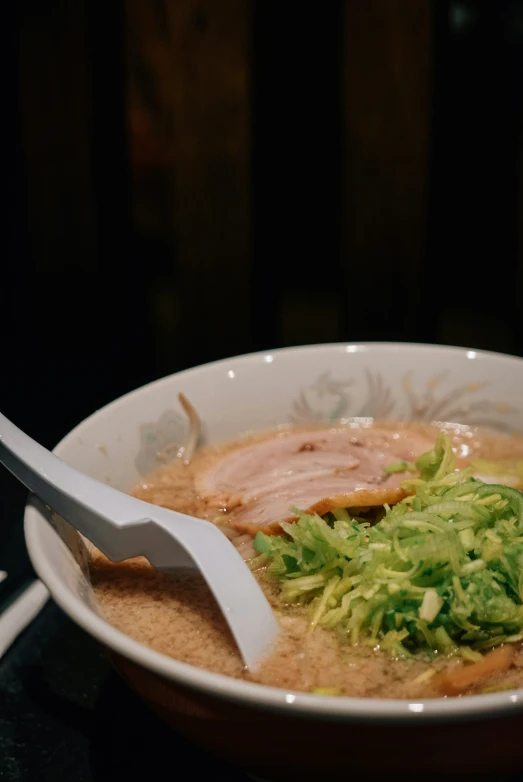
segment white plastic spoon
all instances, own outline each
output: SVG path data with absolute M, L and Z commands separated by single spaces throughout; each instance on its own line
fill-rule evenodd
M 112 561 L 119 561 L 141 555 L 145 556 L 156 568 L 163 570 L 186 567 L 197 568 L 206 581 L 222 611 L 247 666 L 252 668 L 274 642 L 279 631 L 278 623 L 262 590 L 238 552 L 223 533 L 212 523 L 155 506 L 127 495 L 77 471 L 30 438 L 0 413 L 0 462 L 47 505 L 72 525 Z

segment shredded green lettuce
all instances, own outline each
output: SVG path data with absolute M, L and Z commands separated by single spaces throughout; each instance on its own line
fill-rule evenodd
M 322 688 L 317 688 L 313 690 L 313 694 L 322 695 L 335 696 L 339 696 L 343 694 L 343 692 L 341 689 L 332 687 L 324 687 Z
M 488 483 L 497 482 L 517 488 L 523 488 L 523 460 L 497 460 L 475 459 L 470 462 L 471 474 L 478 479 Z M 406 461 L 401 461 L 384 466 L 383 470 L 386 475 L 407 472 L 414 472 L 416 469 L 416 465 Z M 433 450 L 424 455 L 426 461 L 421 464 L 422 468 L 430 468 L 431 462 L 439 463 L 435 455 Z
M 311 627 L 335 628 L 353 644 L 366 643 L 388 650 L 396 658 L 422 652 L 478 658 L 481 651 L 503 644 L 523 640 L 523 494 L 510 486 L 484 483 L 472 477 L 471 470 L 457 471 L 450 440 L 446 433 L 440 433 L 433 449 L 416 460 L 419 478 L 411 478 L 402 484 L 411 494 L 392 508 L 385 505 L 385 515 L 374 527 L 343 509 L 323 518 L 296 510 L 297 523 L 282 523 L 286 538 L 258 533 L 253 544 L 267 567 L 267 576 L 281 583 L 280 597 L 284 604 L 301 603 L 311 604 Z
M 383 469 L 386 474 L 392 474 L 406 472 L 411 471 L 415 471 L 415 465 L 409 462 L 405 461 L 400 461 L 389 465 L 386 465 Z

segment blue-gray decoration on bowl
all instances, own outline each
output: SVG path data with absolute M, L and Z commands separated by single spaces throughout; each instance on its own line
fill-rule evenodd
M 489 398 L 487 394 L 488 381 L 480 381 L 458 386 L 452 386 L 450 371 L 440 372 L 423 381 L 416 380 L 413 370 L 404 374 L 398 387 L 393 388 L 380 372 L 366 370 L 358 377 L 335 377 L 331 371 L 322 372 L 311 384 L 303 388 L 291 403 L 288 418 L 289 422 L 302 425 L 321 422 L 333 423 L 348 418 L 363 418 L 411 420 L 460 423 L 476 426 L 487 426 L 500 430 L 511 431 L 510 414 L 516 412 L 513 407 L 499 400 Z M 163 464 L 171 463 L 182 454 L 188 433 L 187 419 L 170 409 L 163 412 L 156 422 L 145 423 L 140 428 L 140 446 L 135 465 L 140 475 L 147 475 Z M 364 401 L 356 404 L 355 397 L 362 398 L 356 392 L 361 381 L 365 386 Z
M 431 422 L 449 422 L 491 427 L 503 430 L 511 430 L 510 422 L 506 420 L 507 415 L 516 411 L 513 407 L 501 401 L 491 399 L 484 393 L 489 381 L 481 381 L 453 387 L 450 382 L 450 372 L 444 371 L 434 375 L 424 382 L 416 381 L 413 370 L 403 375 L 399 388 L 393 389 L 380 372 L 372 372 L 366 369 L 361 377 L 366 386 L 364 402 L 356 408 L 353 402 L 357 383 L 354 378 L 333 378 L 330 372 L 323 373 L 309 386 L 303 389 L 292 404 L 289 418 L 294 423 L 301 424 L 324 421 L 332 422 L 345 418 L 371 418 L 382 419 L 390 417 L 402 420 L 417 420 Z
M 149 422 L 140 426 L 140 447 L 135 462 L 138 473 L 143 476 L 149 474 L 162 464 L 166 464 L 173 461 L 180 456 L 188 435 L 188 424 L 186 419 L 181 415 L 170 409 L 163 412 L 156 422 Z

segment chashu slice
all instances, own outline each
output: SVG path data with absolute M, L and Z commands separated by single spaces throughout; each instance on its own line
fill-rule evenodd
M 399 486 L 400 481 L 406 479 L 407 475 L 393 476 L 384 484 L 379 485 L 367 483 L 352 476 L 339 474 L 326 479 L 318 479 L 300 484 L 294 484 L 291 488 L 268 493 L 251 501 L 231 514 L 224 523 L 238 531 L 254 535 L 260 530 L 268 534 L 282 534 L 281 521 L 294 522 L 299 518 L 290 509 L 296 508 L 321 515 L 335 508 L 367 508 L 387 503 L 391 505 L 397 503 L 406 496 L 406 492 Z
M 372 506 L 398 502 L 405 494 L 399 485 L 406 475 L 385 475 L 384 466 L 397 461 L 411 461 L 433 446 L 430 440 L 414 431 L 359 427 L 281 433 L 270 439 L 236 449 L 223 457 L 196 477 L 197 493 L 212 506 L 224 508 L 230 515 L 226 523 L 239 530 L 254 533 L 259 530 L 281 532 L 279 522 L 297 518 L 291 512 L 292 507 L 324 513 L 330 508 Z

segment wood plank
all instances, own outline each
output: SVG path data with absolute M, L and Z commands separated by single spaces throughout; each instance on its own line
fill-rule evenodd
M 248 350 L 251 319 L 249 296 L 251 245 L 250 200 L 249 64 L 248 58 L 251 0 L 180 0 L 175 3 L 157 0 L 147 4 L 131 0 L 127 4 L 129 37 L 139 62 L 131 63 L 131 101 L 134 113 L 135 131 L 150 139 L 141 170 L 164 169 L 171 179 L 172 208 L 171 225 L 174 254 L 174 277 L 165 274 L 164 284 L 170 288 L 158 299 L 165 314 L 166 298 L 176 311 L 172 317 L 163 317 L 162 328 L 168 330 L 171 344 L 182 351 L 183 362 L 191 364 Z M 140 126 L 140 117 L 147 117 L 148 127 Z
M 96 239 L 91 147 L 92 123 L 87 25 L 84 3 L 57 0 L 52 3 L 38 4 L 27 1 L 20 5 L 19 100 L 31 243 L 32 251 L 46 274 L 61 273 L 72 265 L 71 251 L 74 251 L 74 264 L 79 272 L 90 269 L 95 252 Z M 64 243 L 75 236 L 83 238 L 64 254 Z
M 41 3 L 25 0 L 17 5 L 19 38 L 18 67 L 22 161 L 27 201 L 27 248 L 24 273 L 34 292 L 31 310 L 34 326 L 30 338 L 32 383 L 37 376 L 49 379 L 39 384 L 38 409 L 58 411 L 44 425 L 50 438 L 56 438 L 95 408 L 151 378 L 150 350 L 136 359 L 137 345 L 149 344 L 143 313 L 147 287 L 142 268 L 145 264 L 130 254 L 133 246 L 128 217 L 121 44 L 122 34 L 120 2 L 116 2 L 100 16 L 100 6 L 80 0 L 55 0 Z
M 516 295 L 520 302 L 521 291 L 523 290 L 523 48 L 520 35 L 519 44 L 516 49 L 515 64 L 516 78 L 514 79 L 518 96 L 516 105 L 518 109 L 519 139 L 518 195 L 517 202 L 517 248 L 518 252 L 516 282 L 517 293 Z M 519 305 L 517 309 L 516 319 L 515 352 L 518 356 L 523 356 L 523 308 Z M 519 20 L 523 15 L 520 7 L 519 12 Z
M 340 286 L 340 215 L 339 211 L 341 118 L 340 85 L 341 0 L 297 4 L 259 1 L 254 4 L 253 37 L 253 109 L 254 293 L 257 297 L 256 345 L 260 348 L 339 340 Z
M 506 352 L 521 351 L 520 290 L 517 285 L 504 286 L 503 296 L 489 295 L 486 307 L 486 281 L 492 274 L 513 281 L 518 277 L 518 160 L 521 141 L 522 95 L 522 65 L 521 44 L 515 35 L 521 10 L 513 0 L 489 0 L 485 2 L 446 2 L 438 8 L 440 24 L 437 45 L 431 185 L 430 257 L 426 273 L 427 306 L 437 326 L 436 341 Z M 429 278 L 436 268 L 445 279 L 445 289 L 439 293 Z
M 426 228 L 431 111 L 434 1 L 428 0 L 344 0 L 343 89 L 344 120 L 343 191 L 343 251 L 346 310 L 345 336 L 349 339 L 402 339 L 423 334 L 422 314 L 415 307 L 419 299 L 420 271 L 426 252 Z M 401 291 L 401 305 L 395 295 Z
M 523 289 L 523 128 L 522 130 L 520 140 L 519 186 L 517 209 L 518 231 L 518 259 L 516 284 L 519 292 Z M 523 356 L 523 310 L 519 306 L 517 321 L 518 329 L 516 337 L 516 349 L 518 355 Z

